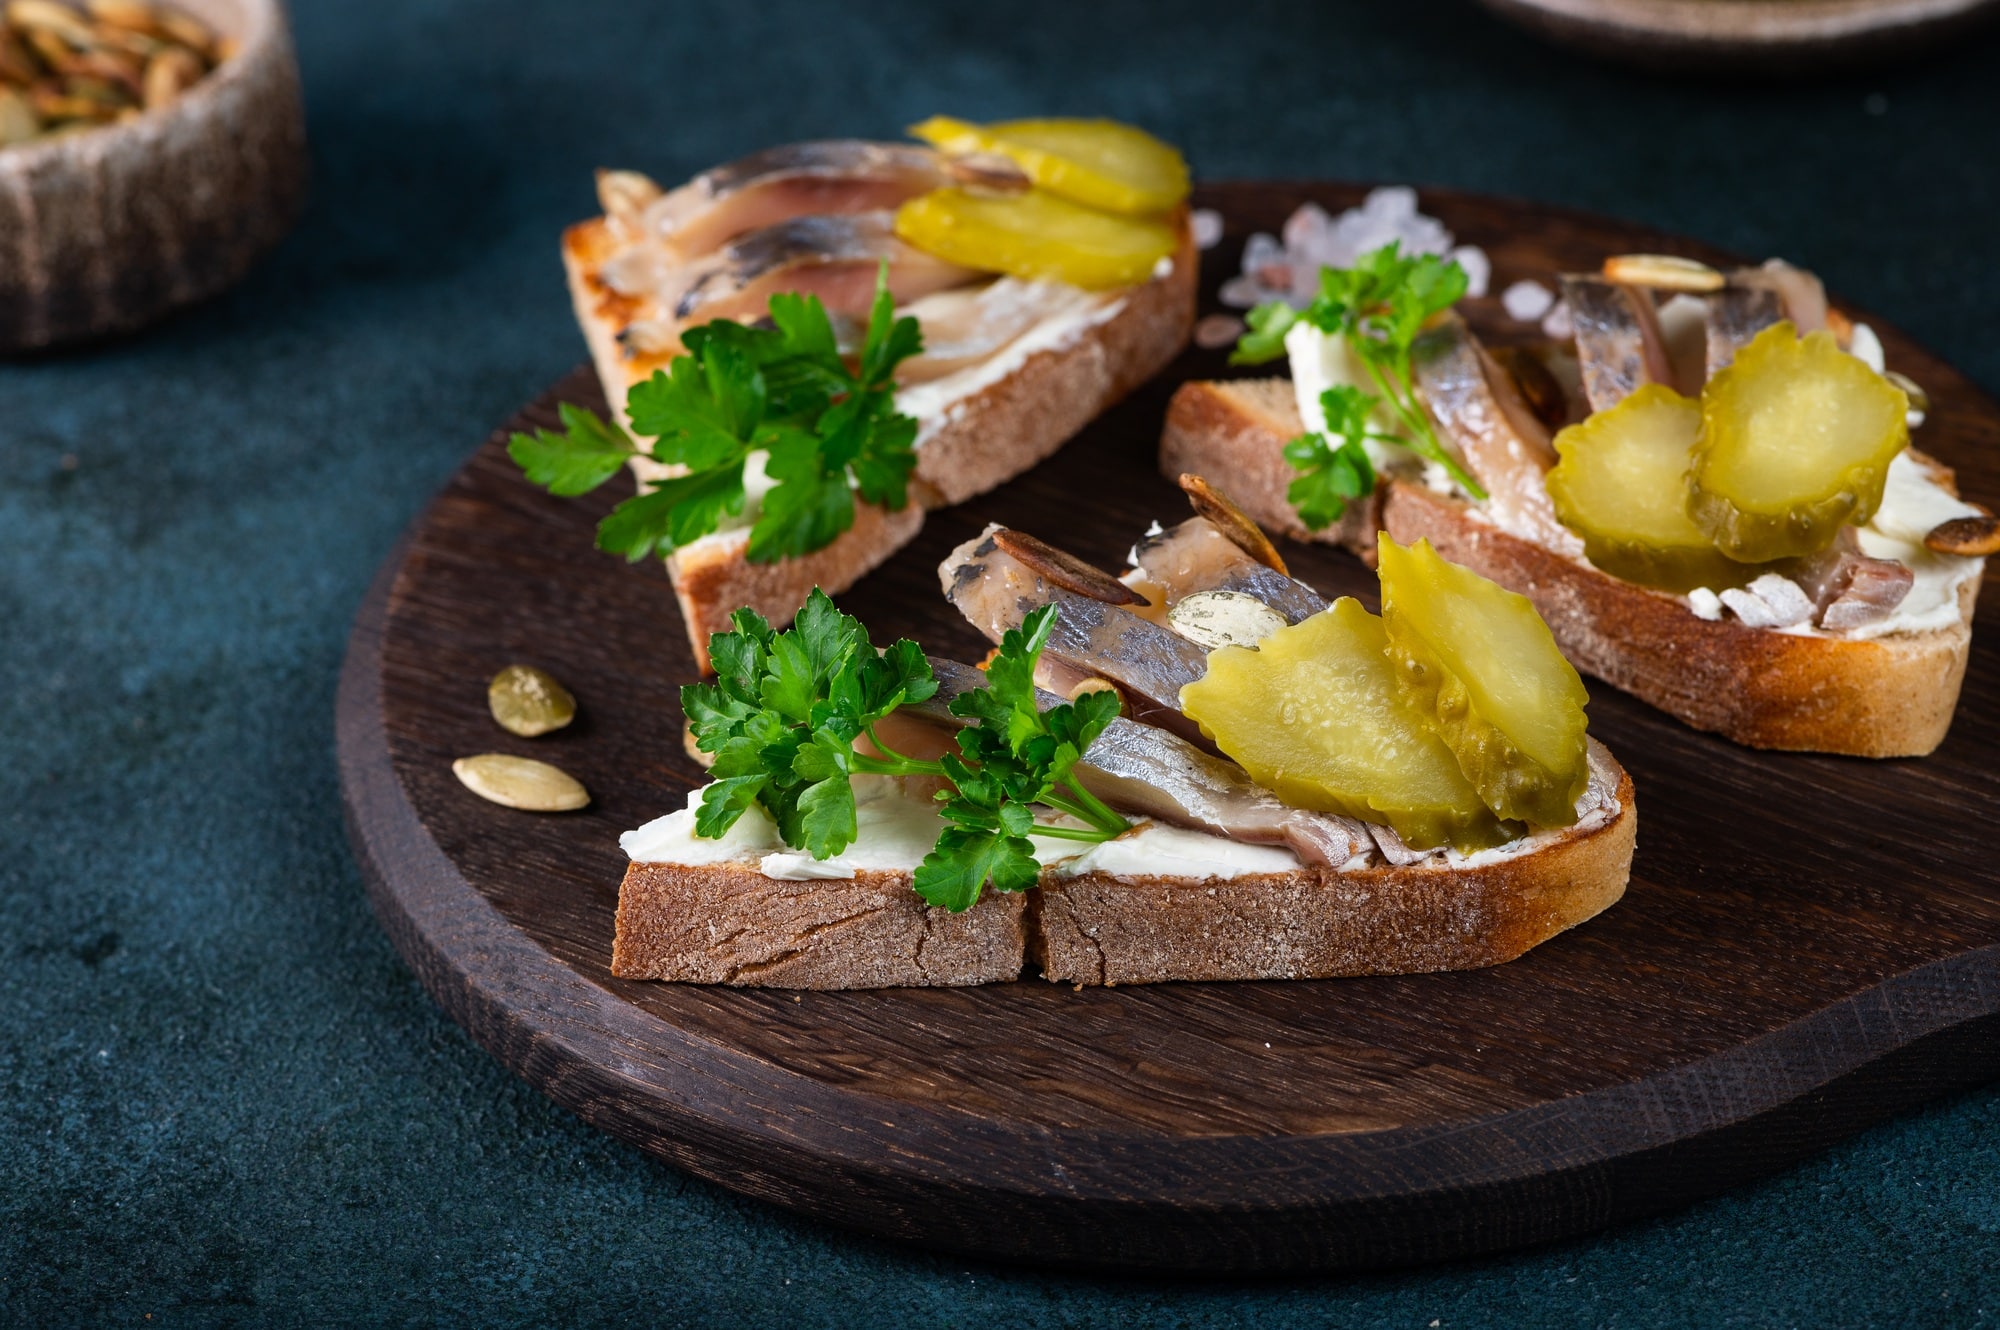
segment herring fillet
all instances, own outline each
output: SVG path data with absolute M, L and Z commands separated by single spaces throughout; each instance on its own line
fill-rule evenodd
M 1651 297 L 1643 291 L 1593 276 L 1564 275 L 1561 279 L 1564 297 L 1569 305 L 1586 395 L 1593 411 L 1608 410 L 1648 382 L 1674 387 L 1672 369 Z
M 1488 493 L 1485 509 L 1502 529 L 1570 558 L 1581 558 L 1582 542 L 1557 519 L 1546 489 L 1545 475 L 1556 459 L 1547 430 L 1519 398 L 1518 391 L 1485 353 L 1462 318 L 1454 313 L 1418 337 L 1412 351 L 1412 368 L 1424 405 L 1460 458 Z
M 648 233 L 667 242 L 684 260 L 707 253 L 733 237 L 797 217 L 880 211 L 949 182 L 943 161 L 933 149 L 911 145 L 850 139 L 810 141 L 768 148 L 700 174 L 647 206 L 643 223 Z
M 1163 729 L 1118 717 L 1102 732 L 1073 770 L 1080 784 L 1094 796 L 1125 811 L 1251 843 L 1285 845 L 1307 863 L 1352 867 L 1368 857 L 1373 843 L 1364 824 L 1342 816 L 1292 808 L 1258 785 L 1236 764 L 1198 748 Z M 987 683 L 980 670 L 933 656 L 930 661 L 940 686 L 932 700 L 904 708 L 932 724 L 955 728 L 967 723 L 947 710 L 950 699 Z M 1062 704 L 1063 699 L 1044 691 L 1038 697 L 1044 707 Z
M 1148 583 L 1162 590 L 1168 610 L 1185 597 L 1202 591 L 1229 591 L 1249 595 L 1278 613 L 1289 624 L 1296 624 L 1328 608 L 1328 602 L 1308 586 L 1253 559 L 1206 518 L 1197 516 L 1157 535 L 1144 537 L 1134 548 L 1134 564 Z
M 1138 719 L 1170 729 L 1197 744 L 1202 743 L 1198 727 L 1179 710 L 1180 689 L 1205 675 L 1208 655 L 1200 646 L 1122 606 L 1109 605 L 1057 587 L 1001 549 L 992 538 L 992 527 L 956 548 L 939 567 L 945 597 L 980 631 L 997 644 L 1007 630 L 1018 628 L 1030 613 L 1043 605 L 1056 604 L 1060 611 L 1043 654 L 1117 683 L 1139 710 Z
M 981 279 L 982 273 L 940 260 L 907 244 L 894 234 L 892 214 L 882 211 L 847 215 L 796 217 L 744 234 L 677 273 L 678 291 L 673 297 L 673 316 L 686 324 L 720 318 L 754 319 L 762 314 L 771 295 L 781 292 L 818 296 L 829 311 L 865 318 L 872 303 L 879 267 L 887 261 L 889 291 L 900 304 Z
M 1704 296 L 1705 373 L 1711 377 L 1731 363 L 1737 353 L 1760 333 L 1783 317 L 1783 305 L 1778 293 L 1769 287 L 1731 286 Z

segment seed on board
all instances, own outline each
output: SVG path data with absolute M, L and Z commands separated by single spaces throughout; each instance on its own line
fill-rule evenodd
M 552 674 L 533 666 L 511 663 L 495 675 L 489 684 L 488 697 L 490 710 L 496 722 L 511 733 L 525 737 L 534 737 L 568 726 L 576 715 L 575 697 Z
M 486 753 L 456 760 L 451 769 L 464 786 L 482 798 L 504 806 L 527 811 L 554 812 L 578 810 L 588 805 L 591 799 L 583 784 L 558 768 L 540 761 L 496 753 Z
M 1605 260 L 1602 269 L 1604 278 L 1616 283 L 1677 292 L 1696 293 L 1714 292 L 1723 288 L 1727 280 L 1722 272 L 1706 264 L 1676 256 L 1653 254 L 1616 255 Z

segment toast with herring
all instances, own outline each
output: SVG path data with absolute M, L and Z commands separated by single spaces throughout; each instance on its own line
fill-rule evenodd
M 750 804 L 720 831 L 700 820 L 733 799 L 727 733 L 706 727 L 758 691 L 740 669 L 751 640 L 777 651 L 768 627 L 740 618 L 717 683 L 691 689 L 684 705 L 723 779 L 690 795 L 688 806 L 627 834 L 612 969 L 619 977 L 798 988 L 976 984 L 1039 974 L 1078 985 L 1419 973 L 1500 964 L 1611 906 L 1628 882 L 1638 823 L 1633 783 L 1609 752 L 1583 734 L 1576 679 L 1541 629 L 1524 670 L 1560 673 L 1562 760 L 1499 759 L 1494 730 L 1463 748 L 1481 781 L 1466 776 L 1420 703 L 1397 702 L 1380 623 L 1350 600 L 1330 605 L 1290 576 L 1249 519 L 1203 487 L 1196 518 L 1140 542 L 1138 567 L 1115 579 L 1020 533 L 991 528 L 955 551 L 939 571 L 948 598 L 1000 646 L 984 671 L 933 659 L 922 669 L 937 691 L 896 705 L 858 729 L 852 838 L 817 858 L 779 825 L 799 815 L 787 798 Z M 1393 718 L 1328 720 L 1334 730 L 1403 727 L 1388 737 L 1445 767 L 1457 792 L 1442 801 L 1425 776 L 1322 790 L 1291 784 L 1283 797 L 1250 774 L 1267 761 L 1284 688 L 1231 683 L 1234 670 L 1317 669 L 1319 646 L 1280 646 L 1279 634 L 1357 629 Z M 952 776 L 963 788 L 1009 761 L 993 734 L 1024 724 L 1081 736 L 1081 750 L 1036 803 L 1030 853 L 1004 890 L 951 876 L 952 836 L 994 823 L 936 774 L 954 752 L 989 765 Z M 1525 601 L 1434 562 L 1424 565 L 1530 636 L 1539 627 Z M 1167 707 L 1181 717 L 1183 683 L 1207 687 L 1206 720 L 1188 727 L 1160 724 Z M 815 596 L 793 632 L 824 641 L 838 613 Z M 1412 574 L 1429 552 L 1393 570 L 1413 623 L 1426 587 Z M 915 678 L 910 643 L 881 655 Z M 1236 716 L 1246 698 L 1269 711 L 1270 725 Z M 1491 709 L 1481 714 L 1520 737 L 1526 731 Z M 1029 691 L 1042 719 L 1027 723 L 1019 707 Z M 1515 816 L 1529 806 L 1556 816 L 1528 823 Z M 1297 706 L 1341 705 L 1298 695 Z
M 751 560 L 749 527 L 757 497 L 754 477 L 747 511 L 668 554 L 668 571 L 698 663 L 706 668 L 706 643 L 740 606 L 783 620 L 799 609 L 812 586 L 843 590 L 916 536 L 927 508 L 963 502 L 1033 467 L 1171 360 L 1187 342 L 1194 317 L 1198 256 L 1183 202 L 1141 223 L 1165 236 L 1164 251 L 1130 282 L 1092 270 L 1083 286 L 1053 276 L 1019 277 L 974 254 L 947 262 L 901 238 L 910 209 L 957 191 L 968 170 L 994 190 L 1023 188 L 989 152 L 966 158 L 912 145 L 839 141 L 768 150 L 667 192 L 636 172 L 604 172 L 598 179 L 604 215 L 568 228 L 561 247 L 573 304 L 608 403 L 629 428 L 628 394 L 683 354 L 682 333 L 708 319 L 759 315 L 752 298 L 797 290 L 822 299 L 840 331 L 868 313 L 861 277 L 883 271 L 900 313 L 918 320 L 926 350 L 898 368 L 895 408 L 916 421 L 915 462 L 904 507 L 858 502 L 853 525 L 820 549 L 769 563 Z M 639 453 L 630 464 L 643 489 L 678 473 Z
M 1312 396 L 1339 378 L 1327 335 L 1301 322 L 1285 334 L 1294 378 L 1188 382 L 1174 395 L 1164 424 L 1159 463 L 1169 477 L 1189 471 L 1217 478 L 1256 520 L 1293 538 L 1339 543 L 1372 562 L 1377 531 L 1405 544 L 1425 538 L 1442 554 L 1530 598 L 1579 668 L 1697 727 L 1754 747 L 1888 757 L 1928 754 L 1948 732 L 1966 665 L 1984 554 L 2000 547 L 2000 527 L 1957 495 L 1952 471 L 1914 449 L 1900 448 L 1873 481 L 1882 497 L 1817 551 L 1752 566 L 1705 587 L 1687 570 L 1657 586 L 1604 570 L 1554 507 L 1547 477 L 1592 443 L 1590 424 L 1669 407 L 1673 385 L 1690 393 L 1673 404 L 1692 415 L 1694 394 L 1719 392 L 1737 358 L 1764 336 L 1759 354 L 1806 355 L 1835 336 L 1881 380 L 1880 345 L 1871 332 L 1829 310 L 1815 278 L 1780 263 L 1729 276 L 1685 262 L 1627 256 L 1607 262 L 1607 276 L 1563 279 L 1577 332 L 1570 342 L 1499 360 L 1452 314 L 1438 315 L 1412 351 L 1415 389 L 1440 435 L 1488 491 L 1483 502 L 1413 455 L 1377 451 L 1379 483 L 1332 524 L 1310 529 L 1287 494 L 1301 473 L 1285 460 L 1286 444 L 1327 424 Z M 1808 336 L 1791 342 L 1776 331 L 1784 318 Z M 1706 289 L 1659 290 L 1643 281 Z

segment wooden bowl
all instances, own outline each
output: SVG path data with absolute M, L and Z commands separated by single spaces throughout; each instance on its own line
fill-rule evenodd
M 298 69 L 280 0 L 172 0 L 175 5 L 239 44 L 235 54 L 172 102 L 126 123 L 0 149 L 0 353 L 39 348 L 137 328 L 176 308 L 214 294 L 235 281 L 291 227 L 302 203 L 307 165 Z
M 1997 0 L 1480 0 L 1490 10 L 1548 38 L 1598 55 L 1667 72 L 1709 74 L 1793 74 L 1877 62 L 1927 47 L 1999 13 Z

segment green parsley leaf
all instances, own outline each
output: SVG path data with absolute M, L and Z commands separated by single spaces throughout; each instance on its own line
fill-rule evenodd
M 1260 364 L 1283 354 L 1283 334 L 1300 319 L 1329 334 L 1342 336 L 1367 368 L 1403 427 L 1402 434 L 1371 434 L 1378 439 L 1397 443 L 1442 466 L 1469 495 L 1484 500 L 1486 492 L 1445 447 L 1412 385 L 1411 348 L 1427 321 L 1455 304 L 1467 291 L 1468 278 L 1459 263 L 1430 254 L 1403 255 L 1394 241 L 1361 257 L 1351 269 L 1321 268 L 1319 293 L 1301 312 L 1280 301 L 1255 308 L 1248 317 L 1249 331 L 1240 340 L 1231 361 L 1238 364 Z M 1335 477 L 1310 483 L 1305 500 L 1321 517 L 1355 495 L 1342 495 Z M 1309 463 L 1316 474 L 1322 470 L 1315 456 Z M 1352 444 L 1360 435 L 1343 434 Z M 1328 434 L 1341 434 L 1330 422 Z
M 1285 355 L 1284 338 L 1300 317 L 1299 311 L 1284 300 L 1259 304 L 1246 315 L 1247 332 L 1241 336 L 1229 359 L 1230 365 L 1255 365 L 1269 362 Z
M 711 838 L 722 835 L 753 801 L 771 816 L 785 841 L 823 859 L 834 857 L 850 845 L 857 831 L 850 779 L 857 769 L 852 743 L 877 721 L 905 703 L 926 700 L 938 686 L 920 647 L 902 640 L 885 653 L 874 649 L 857 620 L 843 613 L 816 587 L 788 630 L 779 633 L 751 610 L 738 610 L 732 631 L 711 636 L 710 659 L 718 674 L 714 682 L 684 686 L 680 697 L 699 751 L 716 755 L 713 771 L 718 783 L 734 781 L 723 794 L 705 795 L 696 834 Z
M 1321 405 L 1327 424 L 1326 433 L 1306 433 L 1287 442 L 1282 455 L 1301 475 L 1288 486 L 1287 497 L 1310 530 L 1322 530 L 1341 518 L 1347 502 L 1371 494 L 1377 482 L 1373 466 L 1363 442 L 1367 437 L 1393 442 L 1394 438 L 1372 428 L 1371 416 L 1380 399 L 1344 384 L 1322 392 Z
M 906 506 L 917 425 L 894 409 L 894 373 L 900 362 L 922 351 L 921 329 L 914 317 L 896 318 L 883 264 L 857 369 L 841 358 L 831 317 L 818 297 L 783 292 L 770 298 L 768 328 L 719 319 L 684 332 L 685 353 L 630 390 L 627 406 L 634 433 L 652 440 L 645 455 L 677 472 L 622 504 L 600 525 L 598 545 L 635 561 L 655 552 L 663 556 L 717 529 L 724 517 L 744 511 L 746 468 L 761 450 L 767 474 L 774 482 L 751 529 L 747 558 L 755 564 L 799 557 L 825 547 L 854 524 L 854 495 L 896 511 Z M 509 452 L 532 480 L 559 494 L 581 494 L 607 481 L 639 447 L 624 432 L 583 410 L 564 406 L 565 433 L 516 434 Z
M 554 495 L 569 497 L 591 492 L 623 468 L 637 449 L 631 438 L 618 425 L 604 421 L 591 411 L 566 402 L 559 405 L 559 417 L 566 430 L 560 434 L 538 428 L 533 435 L 516 432 L 509 441 L 508 454 L 533 482 L 546 488 Z
M 778 632 L 750 610 L 738 611 L 732 631 L 712 637 L 709 650 L 718 678 L 682 689 L 682 702 L 699 750 L 714 755 L 713 782 L 696 813 L 699 836 L 721 837 L 753 803 L 770 815 L 785 843 L 826 860 L 851 846 L 859 830 L 851 778 L 862 773 L 943 777 L 950 788 L 939 795 L 939 814 L 948 824 L 916 872 L 916 889 L 930 902 L 955 910 L 968 909 L 988 886 L 1000 891 L 1028 890 L 1040 880 L 1032 835 L 1087 841 L 1110 839 L 1130 825 L 1074 782 L 1073 765 L 1118 714 L 1117 695 L 1102 691 L 1041 711 L 1033 680 L 1035 664 L 1056 623 L 1056 607 L 1043 607 L 1008 634 L 987 669 L 988 684 L 953 700 L 952 712 L 974 722 L 957 732 L 957 750 L 932 763 L 894 754 L 873 737 L 870 728 L 899 707 L 933 697 L 938 683 L 920 648 L 908 639 L 877 651 L 859 624 L 816 588 L 788 631 Z M 1086 826 L 1038 824 L 1033 809 L 1039 803 L 1081 819 Z M 872 747 L 857 754 L 854 743 L 865 735 Z

